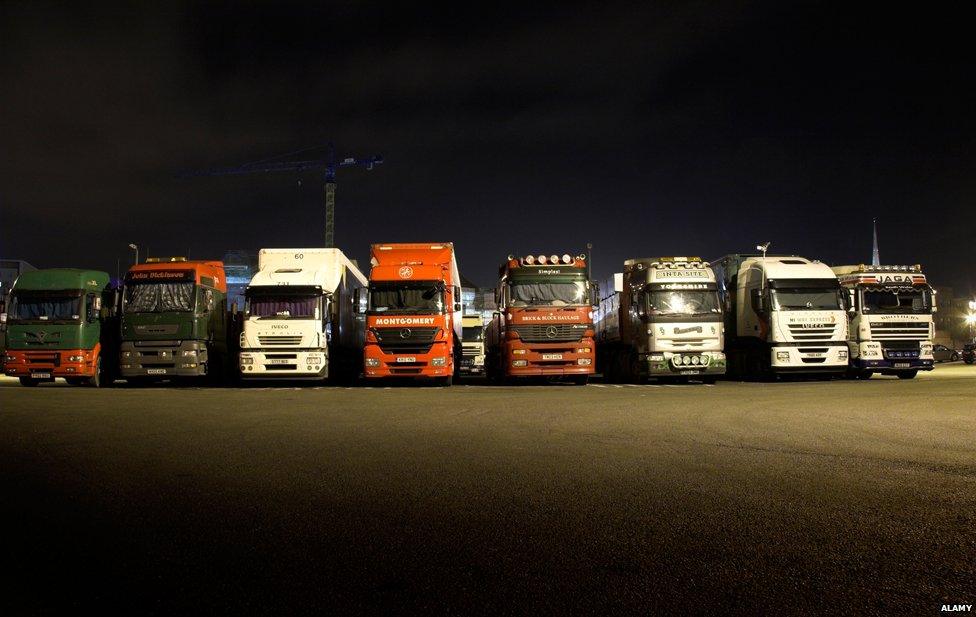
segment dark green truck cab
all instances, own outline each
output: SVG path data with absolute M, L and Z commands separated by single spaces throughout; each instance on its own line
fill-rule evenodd
M 93 270 L 57 268 L 31 271 L 21 274 L 12 288 L 7 315 L 7 347 L 4 358 L 4 374 L 19 378 L 23 385 L 30 386 L 64 377 L 70 384 L 99 386 L 110 384 L 116 376 L 119 339 L 116 305 L 117 294 L 107 273 Z

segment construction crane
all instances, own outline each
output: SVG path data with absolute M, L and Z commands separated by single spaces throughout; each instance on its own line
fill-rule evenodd
M 207 176 L 240 175 L 288 171 L 297 172 L 312 170 L 324 170 L 325 187 L 325 248 L 335 248 L 334 230 L 336 173 L 339 168 L 358 166 L 370 170 L 383 162 L 383 157 L 378 155 L 366 158 L 347 157 L 337 161 L 332 142 L 327 145 L 327 158 L 323 160 L 280 160 L 314 150 L 320 150 L 324 146 L 318 146 L 280 155 L 235 167 L 219 168 L 185 174 L 183 176 Z

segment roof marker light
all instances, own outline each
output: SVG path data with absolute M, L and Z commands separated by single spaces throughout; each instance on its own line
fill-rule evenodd
M 547 262 L 547 257 L 544 255 L 539 255 L 537 259 L 540 264 L 545 265 Z
M 568 254 L 564 254 L 562 257 L 562 262 L 565 264 L 570 264 L 572 260 L 571 256 Z

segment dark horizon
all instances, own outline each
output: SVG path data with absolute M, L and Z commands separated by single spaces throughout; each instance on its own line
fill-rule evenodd
M 630 257 L 676 254 L 710 259 L 772 241 L 771 251 L 801 255 L 833 264 L 871 263 L 871 220 L 877 217 L 882 263 L 922 263 L 932 283 L 972 294 L 974 281 L 965 243 L 973 229 L 974 98 L 969 86 L 972 55 L 961 16 L 933 10 L 920 14 L 808 3 L 791 7 L 761 2 L 734 5 L 624 6 L 552 5 L 486 13 L 473 8 L 268 5 L 117 9 L 6 4 L 0 11 L 3 169 L 0 254 L 42 267 L 79 266 L 115 271 L 116 260 L 131 264 L 130 241 L 161 255 L 220 258 L 227 249 L 321 246 L 324 223 L 322 176 L 317 172 L 178 179 L 178 172 L 233 165 L 335 141 L 339 157 L 381 154 L 386 162 L 372 171 L 344 169 L 337 176 L 336 245 L 366 266 L 371 242 L 454 241 L 462 273 L 481 286 L 491 286 L 506 254 L 581 252 L 593 242 L 594 278 L 602 280 Z

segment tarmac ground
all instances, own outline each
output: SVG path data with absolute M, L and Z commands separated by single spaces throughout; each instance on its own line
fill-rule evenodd
M 63 613 L 65 608 L 165 614 L 208 613 L 443 612 L 464 613 L 721 613 L 887 615 L 938 615 L 942 604 L 976 604 L 976 367 L 953 363 L 912 380 L 878 377 L 865 381 L 750 383 L 491 387 L 485 386 L 361 388 L 301 387 L 198 388 L 174 387 L 92 389 L 57 385 L 24 388 L 7 379 L 0 383 L 0 502 L 6 527 L 0 614 Z

